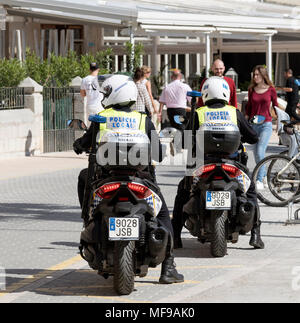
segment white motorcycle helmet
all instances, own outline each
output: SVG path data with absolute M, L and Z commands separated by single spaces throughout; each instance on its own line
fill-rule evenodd
M 105 80 L 100 88 L 100 92 L 103 93 L 104 97 L 102 101 L 102 104 L 105 108 L 114 107 L 130 106 L 136 102 L 137 98 L 137 88 L 135 84 L 131 78 L 127 76 L 123 75 L 113 75 Z
M 228 105 L 230 98 L 230 88 L 228 84 L 225 79 L 217 76 L 215 76 L 208 78 L 204 83 L 202 89 L 202 99 L 205 105 L 209 103 L 209 101 L 213 100 L 217 102 L 220 101 L 224 102 Z

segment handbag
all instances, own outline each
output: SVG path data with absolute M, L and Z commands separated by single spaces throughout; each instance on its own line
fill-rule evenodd
M 263 124 L 266 118 L 265 116 L 259 115 L 255 115 L 254 117 L 250 119 L 250 123 L 259 125 Z

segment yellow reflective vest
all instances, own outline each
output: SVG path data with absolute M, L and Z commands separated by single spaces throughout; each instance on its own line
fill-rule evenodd
M 100 123 L 100 132 L 99 143 L 103 135 L 108 132 L 130 132 L 139 130 L 146 134 L 146 114 L 143 114 L 137 111 L 126 112 L 121 110 L 114 110 L 113 107 L 99 112 L 99 115 L 106 117 L 106 123 Z
M 232 106 L 228 105 L 223 106 L 225 107 L 219 108 L 209 108 L 208 106 L 204 106 L 197 109 L 196 112 L 198 116 L 199 122 L 199 126 L 203 125 L 205 123 L 229 123 L 237 125 L 237 115 L 236 108 Z

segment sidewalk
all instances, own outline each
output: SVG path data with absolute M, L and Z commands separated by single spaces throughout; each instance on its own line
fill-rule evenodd
M 0 159 L 0 180 L 26 176 L 30 176 L 38 174 L 47 173 L 54 171 L 78 168 L 85 168 L 88 164 L 88 156 L 84 154 L 80 155 L 76 155 L 73 151 L 69 151 L 65 152 L 59 152 L 47 153 L 39 155 L 26 157 L 21 157 L 10 159 Z M 169 146 L 167 143 L 167 153 L 168 157 L 164 159 L 161 165 L 179 165 L 183 165 L 186 154 L 178 154 L 174 157 L 170 156 L 169 150 Z M 268 145 L 278 145 L 279 137 L 273 130 L 272 136 Z
M 0 180 L 4 180 L 18 177 L 29 176 L 63 170 L 78 168 L 83 168 L 87 167 L 88 163 L 88 157 L 84 154 L 78 156 L 72 151 L 65 152 L 61 152 L 47 153 L 39 155 L 27 157 L 20 157 L 12 159 L 8 159 L 0 160 Z

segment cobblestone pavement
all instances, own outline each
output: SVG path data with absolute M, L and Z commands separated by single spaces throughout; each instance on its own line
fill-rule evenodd
M 157 284 L 161 268 L 151 269 L 145 278 L 136 278 L 134 291 L 130 296 L 119 297 L 112 289 L 112 277 L 106 280 L 88 267 L 78 254 L 78 242 L 82 226 L 76 189 L 78 172 L 88 163 L 86 157 L 79 158 L 70 152 L 0 162 L 0 281 L 0 302 L 65 302 L 132 303 L 138 302 L 179 303 L 217 302 L 300 302 L 300 225 L 284 225 L 287 218 L 287 208 L 274 208 L 261 206 L 263 224 L 262 229 L 262 236 L 266 246 L 265 250 L 255 250 L 248 245 L 250 235 L 241 236 L 238 244 L 228 244 L 228 254 L 223 258 L 212 258 L 208 244 L 201 244 L 186 231 L 183 232 L 184 248 L 175 251 L 178 270 L 185 275 L 185 282 L 180 284 L 166 285 Z M 184 169 L 179 166 L 158 166 L 158 180 L 171 213 L 178 183 L 184 174 Z

